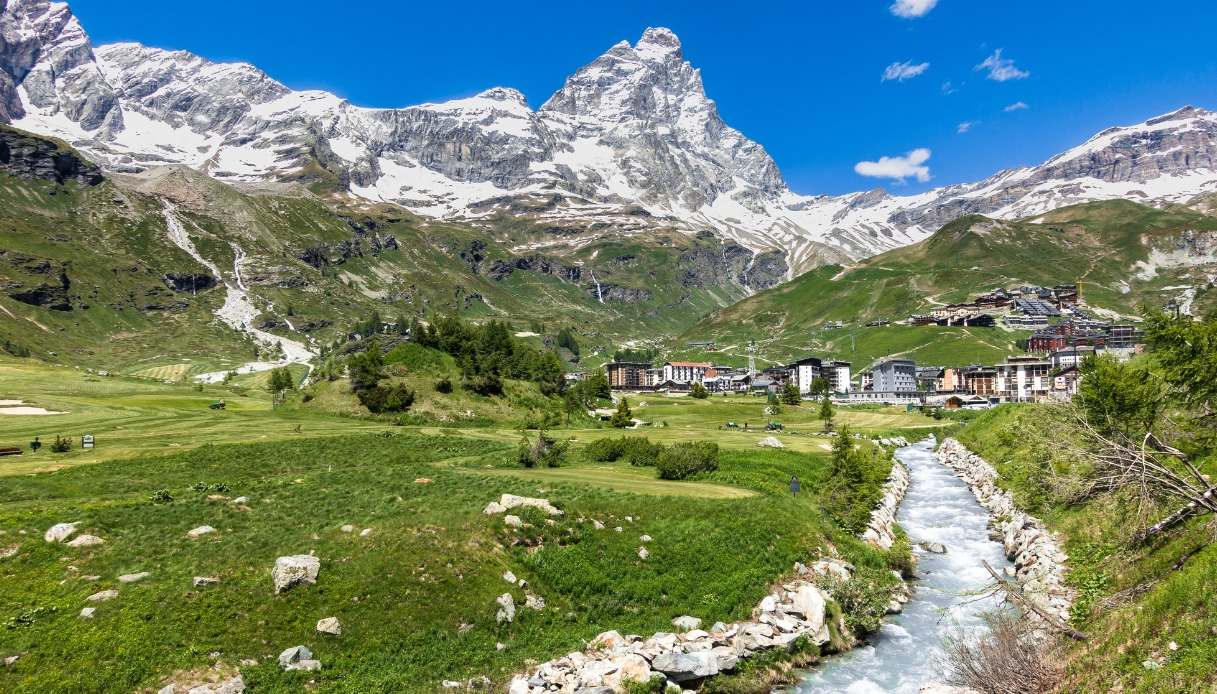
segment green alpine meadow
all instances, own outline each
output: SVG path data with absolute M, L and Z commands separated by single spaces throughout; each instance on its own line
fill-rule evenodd
M 0 0 L 0 692 L 179 694 L 504 692 L 508 694 L 1200 694 L 1217 690 L 1217 119 L 1202 29 L 1217 20 L 1213 7 L 1108 3 L 1101 26 L 1087 4 L 1001 8 L 935 0 L 681 7 L 361 3 L 116 3 Z

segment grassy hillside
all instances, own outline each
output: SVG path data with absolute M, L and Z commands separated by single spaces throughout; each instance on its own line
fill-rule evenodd
M 331 193 L 319 196 L 302 187 L 287 185 L 228 185 L 180 166 L 133 176 L 112 176 L 97 186 L 24 179 L 0 173 L 0 317 L 0 342 L 59 362 L 133 373 L 168 368 L 183 376 L 230 367 L 253 358 L 255 345 L 212 318 L 225 295 L 206 269 L 169 240 L 163 215 L 164 202 L 171 201 L 197 249 L 231 281 L 236 254 L 242 252 L 241 277 L 262 314 L 256 319 L 267 330 L 316 344 L 328 343 L 376 309 L 388 320 L 439 313 L 508 320 L 517 330 L 555 334 L 563 325 L 574 328 L 590 353 L 643 335 L 661 337 L 680 332 L 706 313 L 745 296 L 736 271 L 742 251 L 715 238 L 660 233 L 644 239 L 599 235 L 569 245 L 550 231 L 497 218 L 477 227 L 422 220 L 394 206 Z M 176 286 L 167 277 L 182 278 Z
M 1211 596 L 1217 591 L 1217 547 L 1212 546 L 1212 518 L 1197 518 L 1162 540 L 1141 548 L 1128 546 L 1129 529 L 1141 525 L 1126 508 L 1104 494 L 1079 503 L 1062 503 L 1044 492 L 1056 475 L 1078 463 L 1059 456 L 1061 438 L 1069 429 L 1055 424 L 1054 414 L 1043 407 L 1006 405 L 986 413 L 970 422 L 956 436 L 997 468 L 1001 483 L 1013 492 L 1017 503 L 1063 535 L 1069 559 L 1069 581 L 1080 593 L 1074 609 L 1074 625 L 1091 636 L 1089 641 L 1067 645 L 1068 673 L 1063 690 L 1073 692 L 1112 691 L 1141 692 L 1211 692 L 1217 684 L 1213 663 L 1217 655 L 1217 616 Z M 1217 474 L 1217 460 L 1211 455 L 1200 460 L 1201 469 L 1208 475 Z
M 687 331 L 681 338 L 742 345 L 753 339 L 780 360 L 807 348 L 849 359 L 852 335 L 854 362 L 867 363 L 875 356 L 905 353 L 920 361 L 959 364 L 1002 356 L 1022 334 L 1001 329 L 865 328 L 864 323 L 879 318 L 898 320 L 940 304 L 959 303 L 996 288 L 1030 284 L 1047 285 L 1081 282 L 1088 304 L 1130 315 L 1143 303 L 1158 307 L 1185 293 L 1183 287 L 1199 287 L 1195 310 L 1199 315 L 1217 296 L 1209 287 L 1217 270 L 1217 256 L 1211 255 L 1217 219 L 1180 207 L 1160 210 L 1122 200 L 1068 207 L 1031 220 L 997 221 L 973 215 L 950 223 L 925 241 L 879 255 L 851 267 L 826 266 L 714 313 Z M 847 330 L 823 331 L 827 321 L 843 321 L 849 326 Z M 958 350 L 922 346 L 952 341 Z

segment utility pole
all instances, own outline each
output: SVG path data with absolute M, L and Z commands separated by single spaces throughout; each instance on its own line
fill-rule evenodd
M 755 361 L 756 344 L 754 340 L 750 340 L 747 350 L 748 354 L 748 373 L 750 376 L 756 374 Z

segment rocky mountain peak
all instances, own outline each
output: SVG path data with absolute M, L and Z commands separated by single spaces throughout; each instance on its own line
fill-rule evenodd
M 635 52 L 640 56 L 653 60 L 657 59 L 665 60 L 671 57 L 678 60 L 682 58 L 681 43 L 676 34 L 669 29 L 662 27 L 652 27 L 646 29 L 641 37 L 634 47 Z
M 477 98 L 513 103 L 527 106 L 527 100 L 524 94 L 518 90 L 513 88 L 500 86 L 491 88 L 477 94 Z

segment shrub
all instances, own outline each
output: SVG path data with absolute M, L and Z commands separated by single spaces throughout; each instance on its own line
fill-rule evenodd
M 453 390 L 453 386 L 449 377 L 445 376 L 437 381 L 435 385 L 435 390 L 440 393 L 445 394 L 450 394 Z
M 387 385 L 379 385 L 357 391 L 360 402 L 371 412 L 376 414 L 401 412 L 407 410 L 413 404 L 415 397 L 415 392 L 403 384 L 398 383 Z
M 171 503 L 175 500 L 168 489 L 160 489 L 153 493 L 149 498 L 150 503 L 161 504 Z
M 551 468 L 560 467 L 564 461 L 570 444 L 565 441 L 559 441 L 549 436 L 543 431 L 538 434 L 537 440 L 533 443 L 526 435 L 522 438 L 517 451 L 517 461 L 522 467 L 531 468 L 539 465 Z
M 1063 675 L 1061 663 L 1049 644 L 1033 638 L 1028 623 L 1009 611 L 1002 610 L 982 615 L 989 628 L 978 634 L 957 633 L 944 639 L 945 664 L 950 672 L 949 683 L 987 694 L 1003 694 L 1007 692 L 1041 692 L 1055 690 Z
M 51 444 L 50 451 L 57 453 L 64 453 L 70 451 L 72 446 L 71 439 L 69 438 L 63 438 L 56 434 L 55 441 Z
M 690 395 L 696 399 L 706 399 L 709 397 L 709 393 L 703 384 L 695 382 L 691 388 Z
M 662 445 L 654 443 L 644 437 L 633 437 L 627 436 L 603 438 L 592 441 L 585 449 L 584 454 L 589 460 L 601 462 L 613 462 L 621 460 L 633 466 L 644 467 L 655 466 L 659 455 L 664 449 Z
M 685 479 L 697 474 L 714 471 L 718 468 L 719 446 L 712 442 L 680 442 L 662 451 L 657 457 L 656 464 L 661 479 L 674 480 Z
M 396 364 L 402 365 L 413 371 L 420 372 L 441 372 L 448 369 L 449 360 L 445 354 L 439 350 L 412 343 L 404 343 L 396 346 L 384 356 L 384 362 L 389 365 Z
M 504 392 L 501 378 L 495 373 L 492 372 L 469 380 L 465 385 L 466 389 L 476 394 L 484 396 L 501 396 Z

